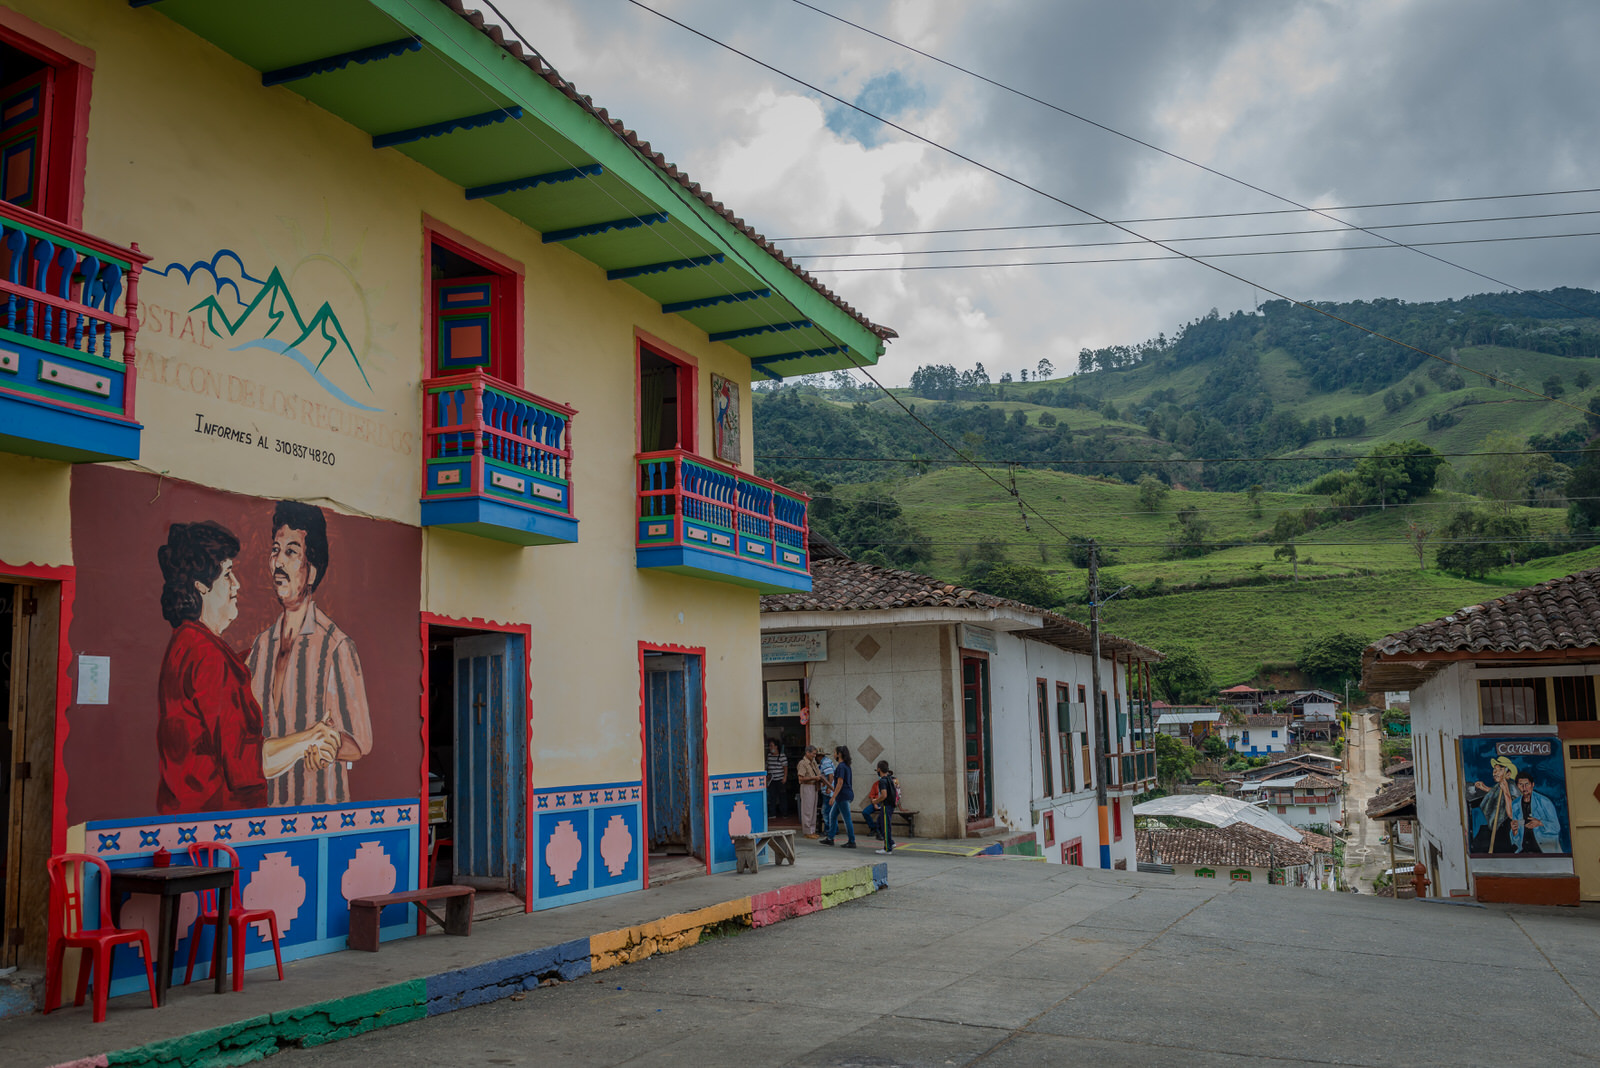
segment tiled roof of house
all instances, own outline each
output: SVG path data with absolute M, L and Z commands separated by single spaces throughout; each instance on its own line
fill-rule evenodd
M 483 13 L 468 6 L 466 0 L 438 0 L 486 36 L 508 54 L 611 129 L 615 135 L 635 151 L 642 154 L 667 176 L 720 215 L 809 286 L 880 338 L 891 339 L 899 335 L 892 329 L 873 323 L 793 261 L 768 239 L 756 231 L 711 194 L 620 121 L 611 117 L 606 109 L 595 105 L 591 97 L 582 94 L 539 55 L 508 35 L 500 26 L 488 21 Z
M 1286 726 L 1289 722 L 1289 717 L 1283 715 L 1265 714 L 1254 714 L 1245 716 L 1244 726 L 1248 728 L 1274 728 Z
M 1416 786 L 1414 777 L 1407 776 L 1396 779 L 1383 787 L 1367 804 L 1366 814 L 1369 819 L 1394 818 L 1398 815 L 1415 816 L 1415 796 Z
M 1045 609 L 937 580 L 925 575 L 858 562 L 841 557 L 817 559 L 814 553 L 811 568 L 813 590 L 762 596 L 761 613 L 838 612 L 883 611 L 906 608 L 1007 609 L 1042 617 L 1041 627 L 1019 633 L 1075 651 L 1087 652 L 1090 647 L 1088 626 Z M 1162 654 L 1141 644 L 1101 632 L 1102 655 L 1115 654 L 1150 661 L 1162 659 Z
M 1240 684 L 1220 691 L 1220 693 L 1229 694 L 1239 694 L 1260 693 L 1261 691 L 1244 684 Z
M 1600 659 L 1600 568 L 1594 568 L 1525 588 L 1488 602 L 1463 608 L 1445 617 L 1385 637 L 1369 645 L 1363 654 L 1363 688 L 1368 689 L 1410 689 L 1444 666 L 1447 660 L 1406 661 L 1407 655 L 1453 653 L 1464 659 L 1475 653 L 1516 653 L 1595 648 Z
M 1137 861 L 1145 863 L 1174 864 L 1195 864 L 1220 868 L 1247 867 L 1264 868 L 1312 864 L 1312 847 L 1303 842 L 1294 842 L 1242 822 L 1219 828 L 1211 827 L 1136 831 Z

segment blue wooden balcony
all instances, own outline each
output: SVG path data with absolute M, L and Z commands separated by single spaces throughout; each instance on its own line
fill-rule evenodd
M 544 399 L 476 372 L 424 380 L 424 459 L 421 525 L 450 529 L 520 545 L 571 543 L 578 541 L 578 521 L 573 514 L 571 422 L 576 410 Z
M 765 593 L 810 590 L 807 517 L 808 498 L 770 482 L 680 450 L 639 454 L 636 566 L 751 587 Z
M 148 259 L 134 246 L 125 249 L 27 210 L 0 201 L 0 451 L 76 463 L 139 458 L 141 425 L 134 418 L 138 273 Z

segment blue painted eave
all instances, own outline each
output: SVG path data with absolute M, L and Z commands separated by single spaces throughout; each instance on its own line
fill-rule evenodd
M 0 392 L 0 451 L 74 463 L 103 462 L 117 460 L 137 460 L 140 455 L 141 424 L 82 411 L 58 407 L 47 401 Z
M 636 548 L 636 566 L 641 569 L 660 570 L 752 588 L 764 594 L 792 592 L 808 592 L 813 588 L 810 574 L 799 574 L 717 553 L 681 546 Z
M 505 504 L 489 498 L 476 497 L 444 500 L 421 500 L 421 526 L 440 527 L 517 545 L 569 544 L 578 542 L 578 520 Z

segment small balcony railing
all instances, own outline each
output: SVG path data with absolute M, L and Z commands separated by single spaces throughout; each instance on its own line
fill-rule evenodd
M 0 450 L 75 462 L 138 458 L 140 425 L 134 419 L 135 343 L 138 327 L 137 283 L 141 268 L 148 260 L 135 245 L 125 248 L 33 212 L 0 201 Z
M 1108 788 L 1121 788 L 1140 787 L 1156 778 L 1156 754 L 1154 749 L 1129 752 L 1114 752 L 1106 754 L 1106 781 Z
M 660 569 L 753 587 L 768 593 L 810 589 L 807 513 L 809 498 L 768 481 L 680 450 L 638 454 L 637 564 L 642 568 Z
M 475 372 L 424 380 L 422 525 L 441 527 L 524 545 L 576 542 L 578 526 L 573 509 L 571 423 L 576 411 Z

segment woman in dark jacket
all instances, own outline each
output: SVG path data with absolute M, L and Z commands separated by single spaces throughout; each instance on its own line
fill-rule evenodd
M 843 848 L 857 848 L 849 803 L 853 800 L 853 774 L 851 766 L 851 755 L 847 746 L 839 746 L 835 748 L 834 803 L 830 809 L 828 835 L 822 842 L 833 846 L 838 822 L 842 818 L 848 838 Z

